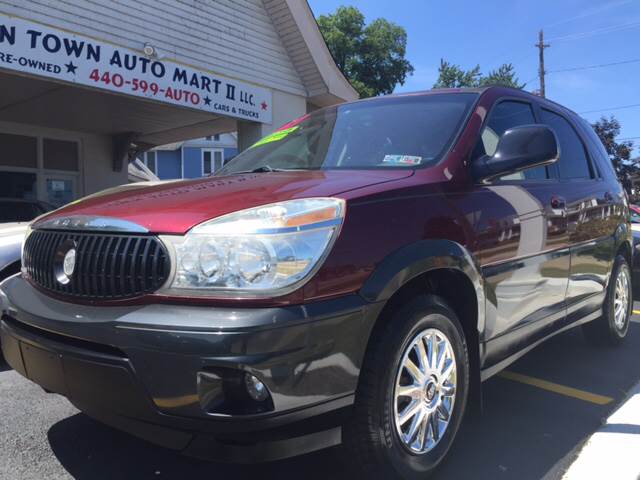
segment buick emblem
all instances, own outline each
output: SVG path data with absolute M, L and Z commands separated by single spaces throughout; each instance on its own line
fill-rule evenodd
M 73 276 L 75 270 L 77 255 L 77 246 L 75 241 L 71 240 L 66 240 L 57 248 L 54 257 L 53 268 L 55 277 L 58 283 L 65 285 L 69 284 Z
M 67 277 L 71 277 L 74 271 L 75 267 L 76 256 L 76 252 L 75 248 L 70 248 L 65 255 L 63 261 L 63 272 Z

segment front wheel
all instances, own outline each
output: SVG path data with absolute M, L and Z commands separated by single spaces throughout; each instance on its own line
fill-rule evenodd
M 590 343 L 597 345 L 618 345 L 623 341 L 628 332 L 633 305 L 632 280 L 630 268 L 624 256 L 618 255 L 615 259 L 603 307 L 602 317 L 584 325 L 583 330 L 585 336 Z
M 374 333 L 365 360 L 356 397 L 354 416 L 345 428 L 344 444 L 359 459 L 358 468 L 366 470 L 369 478 L 423 478 L 441 462 L 453 442 L 465 410 L 469 386 L 469 360 L 462 328 L 455 314 L 441 298 L 431 295 L 423 295 L 415 298 L 392 314 L 385 327 Z

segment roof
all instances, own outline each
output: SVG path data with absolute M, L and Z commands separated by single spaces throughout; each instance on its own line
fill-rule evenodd
M 320 107 L 358 99 L 359 95 L 342 73 L 337 66 L 326 44 L 307 1 L 293 0 L 263 0 L 264 5 L 300 77 L 307 92 L 308 102 Z
M 488 91 L 497 91 L 504 96 L 518 97 L 532 101 L 537 101 L 562 110 L 568 113 L 580 117 L 577 113 L 565 106 L 549 99 L 524 90 L 506 86 L 496 85 L 491 85 L 482 87 L 444 88 L 439 88 L 419 91 L 395 93 L 393 94 L 367 98 L 358 100 L 358 103 L 363 102 L 368 102 L 400 97 L 463 93 L 471 93 L 482 94 Z

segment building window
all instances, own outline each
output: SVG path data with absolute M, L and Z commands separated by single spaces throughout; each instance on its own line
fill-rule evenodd
M 210 135 L 205 137 L 205 139 L 208 141 L 212 141 L 210 140 L 216 141 L 216 142 L 220 140 L 220 135 L 218 134 L 216 134 L 212 136 Z
M 78 155 L 78 146 L 76 142 L 70 141 L 45 138 L 43 141 L 43 165 L 45 169 L 72 171 L 78 171 L 79 160 Z
M 35 173 L 20 172 L 16 171 L 4 171 L 0 166 L 0 191 L 2 192 L 1 196 L 5 197 L 32 200 L 37 200 L 37 174 Z
M 149 151 L 145 153 L 145 164 L 150 171 L 156 175 L 157 175 L 157 152 L 155 151 Z
M 2 156 L 0 159 L 0 165 L 23 168 L 37 168 L 37 138 L 28 136 L 0 133 L 0 151 L 2 151 Z
M 205 176 L 210 175 L 214 173 L 223 166 L 224 162 L 224 151 L 221 149 L 202 149 L 202 175 Z
M 0 191 L 3 196 L 45 201 L 56 206 L 61 206 L 75 199 L 77 194 L 77 189 L 80 172 L 80 154 L 79 141 L 28 136 L 6 133 L 0 133 L 0 150 L 3 154 L 0 158 Z

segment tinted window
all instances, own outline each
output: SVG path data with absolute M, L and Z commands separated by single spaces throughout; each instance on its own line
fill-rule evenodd
M 239 155 L 221 169 L 219 175 L 231 174 L 267 166 L 274 169 L 300 169 L 383 168 L 396 167 L 411 168 L 435 164 L 448 148 L 478 94 L 460 94 L 440 94 L 416 96 L 403 96 L 342 105 L 317 111 L 267 136 Z
M 2 133 L 0 134 L 0 165 L 35 168 L 37 167 L 37 141 L 36 137 L 32 137 Z
M 10 198 L 31 199 L 35 199 L 37 195 L 36 189 L 37 183 L 37 178 L 35 173 L 4 171 L 0 167 L 0 196 Z
M 477 158 L 483 155 L 492 155 L 495 153 L 500 136 L 508 129 L 517 126 L 535 124 L 536 121 L 530 104 L 516 101 L 503 101 L 496 105 L 492 110 L 489 119 L 482 132 L 479 144 L 476 148 L 476 152 L 475 157 Z M 502 180 L 546 179 L 548 176 L 546 167 L 537 167 L 501 177 Z
M 78 171 L 79 167 L 78 150 L 78 142 L 49 139 L 45 138 L 43 141 L 43 158 L 44 168 L 49 169 L 59 170 Z
M 617 175 L 614 169 L 613 165 L 604 145 L 590 123 L 580 117 L 580 123 L 581 121 L 583 131 L 591 142 L 592 147 L 590 150 L 601 159 L 598 162 L 598 170 L 606 169 L 608 173 L 608 176 L 615 178 Z
M 13 222 L 23 222 L 30 221 L 40 214 L 36 209 L 34 204 L 26 202 L 12 202 L 0 201 L 0 223 Z
M 546 109 L 542 109 L 542 121 L 553 129 L 558 137 L 560 150 L 560 157 L 558 163 L 559 173 L 561 178 L 573 179 L 578 178 L 590 178 L 591 174 L 589 165 L 584 146 L 574 129 L 568 121 L 561 116 Z

